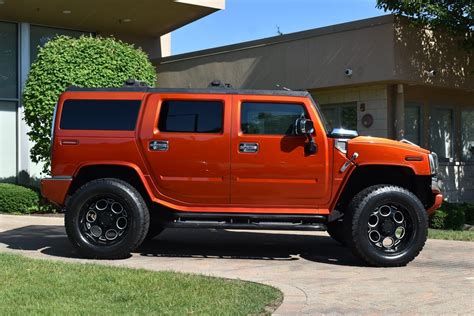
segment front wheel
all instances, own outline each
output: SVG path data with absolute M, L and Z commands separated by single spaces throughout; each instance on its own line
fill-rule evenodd
M 348 238 L 349 245 L 354 253 L 370 265 L 385 267 L 404 266 L 415 258 L 423 248 L 427 238 L 428 228 L 428 220 L 426 212 L 420 200 L 411 192 L 403 188 L 390 185 L 377 185 L 365 189 L 356 195 L 348 207 L 350 238 Z
M 147 206 L 139 192 L 132 186 L 126 182 L 116 179 L 107 178 L 94 180 L 82 186 L 72 197 L 66 208 L 65 219 L 66 232 L 70 240 L 83 256 L 90 258 L 105 259 L 117 259 L 126 257 L 143 242 L 148 230 L 150 220 Z

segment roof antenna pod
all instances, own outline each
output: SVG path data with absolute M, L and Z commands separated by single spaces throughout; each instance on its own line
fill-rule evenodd
M 208 88 L 232 88 L 232 85 L 229 83 L 223 83 L 219 80 L 213 80 L 213 81 L 209 83 Z
M 137 80 L 132 78 L 128 78 L 124 83 L 124 87 L 148 87 L 147 83 L 145 81 Z

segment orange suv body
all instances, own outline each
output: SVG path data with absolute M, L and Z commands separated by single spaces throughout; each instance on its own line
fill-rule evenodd
M 69 203 L 83 186 L 99 179 L 119 179 L 134 188 L 145 202 L 149 218 L 147 226 L 205 228 L 251 228 L 324 230 L 340 220 L 338 231 L 343 229 L 342 218 L 352 222 L 353 199 L 365 189 L 382 185 L 400 188 L 418 199 L 425 215 L 438 208 L 442 200 L 436 177 L 437 156 L 410 143 L 370 137 L 364 137 L 342 130 L 329 130 L 316 104 L 308 92 L 217 89 L 190 90 L 186 89 L 159 89 L 139 87 L 108 89 L 72 88 L 61 95 L 56 108 L 53 125 L 51 178 L 42 179 L 42 195 L 55 204 L 65 208 L 67 217 Z M 105 243 L 104 248 L 109 247 L 109 239 L 102 230 L 107 230 L 113 238 L 119 229 L 97 224 L 101 215 L 101 202 L 92 206 L 76 206 L 87 209 L 74 219 L 84 224 L 85 235 Z M 398 212 L 408 219 L 410 215 L 393 205 L 392 216 L 377 215 L 377 228 Z M 368 239 L 377 241 L 382 250 L 386 250 L 382 227 Z M 393 220 L 384 232 L 396 231 L 398 221 Z M 129 211 L 126 216 L 127 226 L 133 219 Z M 348 244 L 346 236 L 334 239 Z M 125 223 L 124 216 L 111 219 Z M 405 223 L 403 235 L 412 224 Z M 402 238 L 391 237 L 394 244 Z M 122 234 L 130 233 L 128 225 Z M 376 260 L 365 259 L 379 266 Z

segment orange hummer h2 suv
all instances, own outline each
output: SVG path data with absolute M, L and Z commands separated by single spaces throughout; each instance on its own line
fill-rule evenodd
M 119 258 L 127 256 L 147 238 L 152 238 L 167 228 L 248 229 L 281 230 L 326 230 L 337 241 L 345 245 L 370 266 L 402 266 L 413 260 L 424 246 L 427 236 L 428 215 L 440 206 L 442 198 L 437 179 L 437 155 L 408 142 L 360 136 L 354 131 L 329 128 L 309 92 L 236 90 L 228 88 L 194 89 L 164 89 L 133 86 L 120 88 L 70 88 L 62 94 L 56 107 L 52 131 L 52 176 L 42 180 L 42 193 L 49 201 L 65 209 L 65 227 L 70 240 L 84 256 L 94 258 Z

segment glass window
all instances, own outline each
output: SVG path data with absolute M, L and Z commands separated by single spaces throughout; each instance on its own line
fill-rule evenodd
M 16 122 L 17 118 L 16 113 L 16 102 L 4 102 L 0 101 L 0 182 L 14 182 L 14 178 L 16 175 L 16 156 L 17 152 L 16 147 Z
M 17 98 L 18 70 L 18 66 L 17 62 L 18 58 L 18 46 L 17 25 L 13 23 L 6 23 L 0 22 L 0 98 Z
M 158 127 L 160 131 L 169 132 L 180 132 L 203 133 L 218 133 L 222 132 L 223 122 L 223 103 L 220 101 L 173 101 L 169 100 L 162 103 L 160 113 Z
M 60 35 L 64 35 L 75 38 L 85 34 L 90 34 L 92 33 L 63 29 L 55 28 L 39 26 L 30 26 L 30 63 L 34 62 L 36 58 L 39 51 L 39 47 L 43 47 L 47 42 L 56 37 Z
M 462 161 L 474 161 L 474 108 L 470 109 L 462 110 L 461 113 L 461 131 L 462 153 Z
M 405 108 L 405 139 L 406 139 L 416 144 L 421 145 L 421 107 L 414 105 L 407 105 Z
M 321 110 L 329 125 L 330 130 L 335 129 L 333 128 L 339 126 L 339 123 L 338 112 L 337 108 L 333 107 L 326 106 L 322 106 Z
M 126 130 L 130 131 L 134 130 L 139 112 L 141 101 L 137 100 L 66 100 L 63 105 L 60 128 L 70 130 Z
M 440 159 L 446 161 L 452 158 L 453 150 L 453 110 L 445 108 L 431 108 L 430 127 L 430 149 L 437 154 Z
M 322 105 L 321 109 L 332 128 L 343 128 L 353 130 L 357 130 L 357 103 L 353 103 L 337 104 L 326 105 Z
M 246 102 L 242 104 L 241 111 L 241 129 L 244 134 L 256 134 L 279 135 L 290 135 L 294 134 L 294 124 L 297 118 L 298 118 L 305 113 L 304 106 L 296 104 L 274 103 L 256 103 Z

